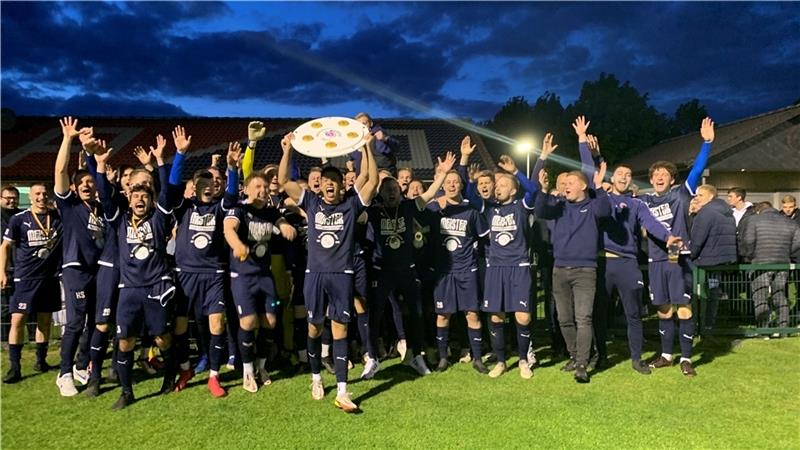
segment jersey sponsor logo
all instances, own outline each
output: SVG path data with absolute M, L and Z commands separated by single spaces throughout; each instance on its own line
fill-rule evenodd
M 268 248 L 268 243 L 274 231 L 274 227 L 272 223 L 266 222 L 260 222 L 250 220 L 252 221 L 248 221 L 248 240 L 254 244 L 251 249 L 254 255 L 259 258 L 266 255 Z
M 494 239 L 497 244 L 501 246 L 506 246 L 514 240 L 514 235 L 513 233 L 517 231 L 518 227 L 513 213 L 503 216 L 499 215 L 495 215 L 492 217 L 491 230 L 495 235 Z
M 385 236 L 387 235 L 400 234 L 406 231 L 405 219 L 402 217 L 396 219 L 390 218 L 381 218 L 380 225 L 380 233 Z
M 344 217 L 343 213 L 337 212 L 327 215 L 323 212 L 317 212 L 314 217 L 315 229 L 322 231 L 339 231 L 344 229 Z
M 464 219 L 453 218 L 447 217 L 442 217 L 440 220 L 440 230 L 441 234 L 445 235 L 454 236 L 459 236 L 463 237 L 466 236 L 468 221 Z
M 674 216 L 671 208 L 669 203 L 665 203 L 658 206 L 651 207 L 649 208 L 652 213 L 657 220 L 665 224 L 669 230 L 671 227 L 671 223 Z
M 214 232 L 216 225 L 216 215 L 212 213 L 206 214 L 200 214 L 193 210 L 189 218 L 189 222 L 188 229 L 194 231 L 208 232 L 210 233 Z

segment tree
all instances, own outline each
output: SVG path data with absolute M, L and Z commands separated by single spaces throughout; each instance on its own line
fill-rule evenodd
M 700 104 L 699 99 L 693 99 L 690 101 L 679 105 L 675 113 L 672 124 L 672 136 L 680 136 L 697 130 L 702 120 L 709 115 L 705 106 Z
M 579 115 L 584 115 L 592 122 L 590 132 L 599 137 L 603 156 L 612 165 L 621 161 L 641 151 L 670 136 L 671 124 L 667 117 L 648 104 L 648 94 L 642 94 L 628 82 L 622 83 L 612 74 L 602 73 L 597 81 L 588 81 L 583 84 L 579 98 L 571 105 L 566 108 L 565 115 L 572 120 Z

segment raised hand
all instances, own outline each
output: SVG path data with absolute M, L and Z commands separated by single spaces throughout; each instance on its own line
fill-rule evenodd
M 141 146 L 137 146 L 133 152 L 134 155 L 143 166 L 152 165 L 152 157 L 153 159 L 152 153 L 146 150 Z
M 606 175 L 607 167 L 607 163 L 604 161 L 602 161 L 599 166 L 599 170 L 595 172 L 594 179 L 594 184 L 597 189 L 601 188 Z
M 156 148 L 150 146 L 150 152 L 152 156 L 156 158 L 157 163 L 162 164 L 164 155 L 164 151 L 166 146 L 166 140 L 160 133 L 156 138 Z
M 572 125 L 578 137 L 579 142 L 587 142 L 587 137 L 586 133 L 588 128 L 590 124 L 590 121 L 587 121 L 584 116 L 578 116 L 575 121 Z
M 88 132 L 86 128 L 79 131 L 77 127 L 78 123 L 78 120 L 71 117 L 65 117 L 59 121 L 60 123 L 64 137 L 73 138 L 84 132 Z
M 705 142 L 713 142 L 715 138 L 714 123 L 710 117 L 705 117 L 702 122 L 700 131 L 701 135 Z
M 210 167 L 218 167 L 219 164 L 222 158 L 222 154 L 212 154 L 211 157 L 211 162 Z
M 441 157 L 437 157 L 438 163 L 436 169 L 436 175 L 445 174 L 452 169 L 455 163 L 456 158 L 453 152 L 448 151 L 443 160 Z
M 599 143 L 597 139 L 594 135 L 589 134 L 587 135 L 588 145 L 593 154 L 599 155 L 600 153 L 600 148 Z
M 117 181 L 117 176 L 118 170 L 114 168 L 110 165 L 106 165 L 106 176 L 109 181 L 113 183 Z
M 113 149 L 106 146 L 106 140 L 96 140 L 98 149 L 94 156 L 98 166 L 101 164 L 105 166 L 108 160 Z
M 515 174 L 517 172 L 517 168 L 513 160 L 507 155 L 501 155 L 498 162 L 498 166 L 505 171 L 511 174 Z
M 462 140 L 460 150 L 462 155 L 467 155 L 467 156 L 472 154 L 476 147 L 476 145 L 471 144 L 471 139 L 469 135 L 466 135 Z
M 291 151 L 292 147 L 291 143 L 294 138 L 294 133 L 290 132 L 285 135 L 284 136 L 281 141 L 281 147 L 284 153 Z
M 554 152 L 558 145 L 553 145 L 553 141 L 554 137 L 551 133 L 547 133 L 543 140 L 542 149 L 540 155 L 540 159 L 545 160 Z
M 481 171 L 480 165 L 477 163 L 472 163 L 474 164 L 470 164 L 468 173 L 470 180 L 470 181 L 475 182 L 477 179 L 478 175 Z
M 547 172 L 544 170 L 540 170 L 538 176 L 538 180 L 541 188 L 543 192 L 546 192 L 548 187 L 549 187 L 549 178 Z
M 96 153 L 97 149 L 98 149 L 97 142 L 93 135 L 93 128 L 85 128 L 80 131 L 87 130 L 87 133 L 80 133 L 78 136 L 81 143 L 82 147 L 87 153 L 91 154 Z
M 242 154 L 240 142 L 237 141 L 229 143 L 227 155 L 227 161 L 228 167 L 233 168 L 238 167 Z
M 173 140 L 176 148 L 179 153 L 185 153 L 188 149 L 190 145 L 191 141 L 191 136 L 187 136 L 185 130 L 182 126 L 177 125 L 172 133 Z
M 248 124 L 248 140 L 254 143 L 259 141 L 263 139 L 265 135 L 266 129 L 263 122 L 259 121 L 253 121 Z

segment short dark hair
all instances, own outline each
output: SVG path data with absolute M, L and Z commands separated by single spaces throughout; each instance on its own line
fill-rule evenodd
M 74 184 L 80 181 L 83 177 L 87 176 L 92 177 L 93 181 L 94 180 L 91 173 L 87 170 L 83 169 L 80 169 L 75 172 L 74 172 L 72 176 L 71 183 Z
M 664 169 L 668 171 L 673 180 L 677 177 L 677 166 L 673 163 L 669 161 L 661 161 L 657 161 L 650 166 L 649 171 L 649 178 L 652 178 L 654 172 L 659 169 Z
M 207 169 L 202 169 L 195 171 L 192 177 L 192 182 L 196 184 L 196 181 L 200 178 L 204 178 L 208 179 L 213 180 L 213 174 Z
M 119 174 L 122 175 L 127 170 L 133 170 L 136 168 L 135 167 L 129 164 L 121 164 L 119 168 Z
M 731 187 L 733 188 L 729 188 L 727 192 L 728 194 L 733 193 L 739 197 L 743 200 L 745 200 L 746 196 L 746 191 L 744 188 L 736 187 Z
M 632 172 L 633 171 L 631 167 L 629 165 L 625 164 L 617 164 L 617 165 L 613 167 L 612 173 L 621 168 L 626 168 Z
M 326 168 L 321 169 L 320 173 L 321 177 L 325 177 L 331 179 L 335 179 L 342 183 L 343 179 L 343 174 L 337 167 L 329 166 L 324 167 Z
M 756 204 L 754 207 L 756 213 L 760 213 L 764 210 L 768 208 L 772 208 L 774 206 L 768 201 L 764 201 Z

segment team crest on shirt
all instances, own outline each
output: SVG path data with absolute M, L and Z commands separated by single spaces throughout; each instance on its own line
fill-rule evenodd
M 503 216 L 499 215 L 495 215 L 492 217 L 491 230 L 495 236 L 494 241 L 501 246 L 505 246 L 514 240 L 513 232 L 517 231 L 517 225 L 515 220 L 514 213 Z
M 443 245 L 448 251 L 453 252 L 462 247 L 462 243 L 459 237 L 465 237 L 468 223 L 468 221 L 464 219 L 445 217 L 440 218 L 440 233 L 447 236 L 443 241 Z
M 207 247 L 212 241 L 212 235 L 216 226 L 216 215 L 212 213 L 206 214 L 200 214 L 193 210 L 189 219 L 188 229 L 194 232 L 190 242 L 196 248 L 201 250 Z
M 258 257 L 262 257 L 267 253 L 268 247 L 268 242 L 274 232 L 274 224 L 267 222 L 248 221 L 248 240 L 254 244 L 252 248 L 253 253 Z
M 316 240 L 323 248 L 328 249 L 340 244 L 340 240 L 336 232 L 344 229 L 344 215 L 340 212 L 335 212 L 327 216 L 324 212 L 320 211 L 315 214 L 314 219 L 315 228 L 320 231 L 322 231 Z
M 135 258 L 138 260 L 144 260 L 148 258 L 153 251 L 153 232 L 150 222 L 145 222 L 137 227 L 133 227 L 130 223 L 126 228 L 126 240 L 127 244 L 133 245 L 129 256 Z
M 106 223 L 96 215 L 92 213 L 89 216 L 87 224 L 87 228 L 90 235 L 98 248 L 103 248 L 105 243 L 105 239 Z

